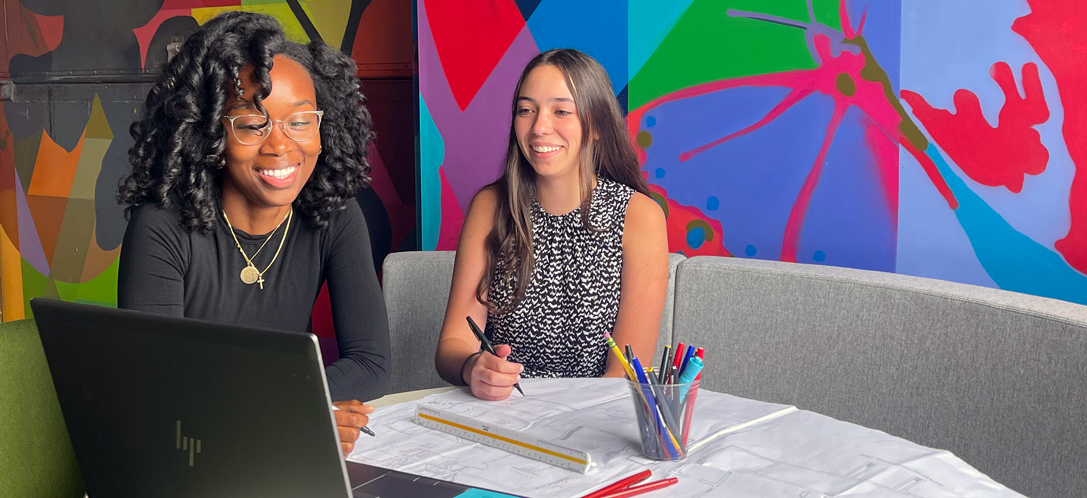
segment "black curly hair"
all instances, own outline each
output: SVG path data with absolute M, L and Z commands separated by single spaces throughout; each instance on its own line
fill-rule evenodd
M 295 211 L 316 228 L 325 228 L 332 213 L 343 208 L 359 189 L 369 186 L 367 147 L 373 137 L 372 123 L 356 72 L 356 62 L 319 41 L 303 45 L 287 40 L 280 24 L 271 16 L 244 12 L 225 12 L 211 20 L 187 39 L 179 53 L 168 63 L 147 96 L 142 117 L 129 128 L 136 144 L 129 151 L 133 172 L 119 183 L 118 197 L 127 218 L 135 207 L 150 203 L 165 207 L 178 206 L 181 225 L 190 231 L 213 232 L 217 222 L 226 132 L 220 119 L 231 95 L 242 95 L 239 73 L 248 66 L 253 67 L 253 79 L 261 88 L 251 99 L 259 111 L 266 114 L 261 102 L 272 91 L 269 75 L 274 56 L 281 54 L 301 64 L 311 74 L 319 108 L 325 112 L 320 127 L 322 150 L 312 175 L 293 204 Z

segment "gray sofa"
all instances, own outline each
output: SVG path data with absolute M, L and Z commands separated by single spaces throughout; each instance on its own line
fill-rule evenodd
M 703 388 L 770 402 L 789 404 L 899 436 L 922 445 L 948 450 L 996 480 L 1030 497 L 1087 496 L 1087 307 L 1033 296 L 949 282 L 877 272 L 746 259 L 672 256 L 668 298 L 658 346 L 680 341 L 707 349 Z M 383 276 L 393 344 L 392 392 L 442 386 L 433 366 L 433 354 L 446 303 L 453 262 L 453 252 L 392 253 L 385 261 Z

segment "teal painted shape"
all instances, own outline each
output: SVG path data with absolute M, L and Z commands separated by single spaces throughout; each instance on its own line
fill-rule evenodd
M 1060 255 L 1016 230 L 979 196 L 970 189 L 960 177 L 956 175 L 938 151 L 935 144 L 931 143 L 925 153 L 934 161 L 959 203 L 955 213 L 968 237 L 980 263 L 995 282 L 1002 289 L 1087 304 L 1087 277 L 1069 266 Z
M 671 0 L 663 3 L 658 0 L 629 0 L 628 9 L 628 76 L 631 81 L 637 73 L 654 52 L 694 0 Z
M 420 126 L 419 140 L 420 160 L 419 176 L 420 192 L 419 206 L 421 214 L 420 218 L 421 250 L 432 250 L 436 249 L 441 223 L 441 181 L 439 173 L 439 169 L 444 159 L 444 141 L 435 124 L 421 94 L 419 98 Z
M 471 489 L 457 496 L 456 498 L 490 498 L 511 497 L 515 495 L 506 494 L 497 492 L 479 489 Z

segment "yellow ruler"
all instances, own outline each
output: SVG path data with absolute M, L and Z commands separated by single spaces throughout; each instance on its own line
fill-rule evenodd
M 591 457 L 587 452 L 564 447 L 540 439 L 525 433 L 488 424 L 477 420 L 424 406 L 419 406 L 416 411 L 414 422 L 420 425 L 437 430 L 468 440 L 504 450 L 513 453 L 584 474 L 588 471 L 591 465 Z

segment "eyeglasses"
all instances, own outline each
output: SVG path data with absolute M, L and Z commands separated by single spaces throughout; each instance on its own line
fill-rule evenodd
M 244 145 L 256 145 L 264 142 L 271 133 L 273 124 L 279 124 L 282 130 L 287 137 L 297 142 L 304 142 L 313 138 L 319 131 L 323 111 L 303 111 L 292 114 L 281 120 L 271 120 L 263 115 L 222 116 L 229 121 L 232 133 L 237 140 Z

